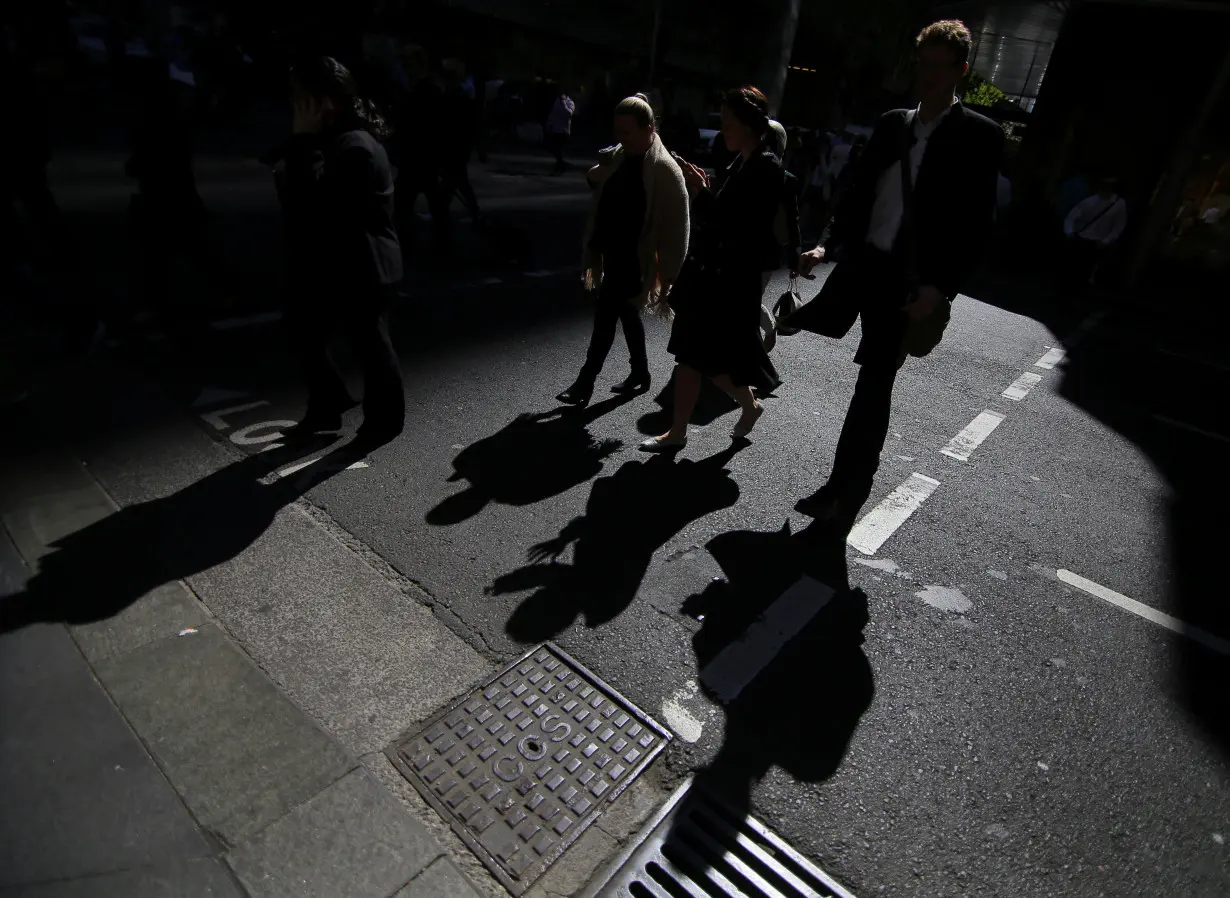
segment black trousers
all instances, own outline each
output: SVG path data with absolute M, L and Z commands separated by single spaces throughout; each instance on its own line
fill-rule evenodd
M 447 193 L 438 173 L 413 168 L 399 175 L 395 187 L 395 212 L 399 241 L 403 249 L 411 248 L 414 242 L 415 222 L 415 206 L 419 195 L 425 195 L 431 219 L 434 249 L 439 252 L 445 252 L 451 249 L 451 234 L 449 212 L 451 193 Z
M 404 388 L 399 365 L 389 334 L 389 312 L 397 290 L 393 287 L 369 288 L 363 296 L 317 296 L 307 292 L 292 296 L 287 321 L 292 348 L 301 365 L 308 387 L 308 417 L 335 415 L 349 407 L 353 400 L 330 354 L 330 344 L 339 336 L 347 341 L 363 373 L 364 383 L 363 407 L 365 423 L 400 428 L 405 418 Z
M 592 383 L 600 373 L 614 342 L 617 323 L 621 323 L 629 351 L 633 375 L 647 376 L 649 372 L 644 328 L 640 310 L 634 299 L 640 293 L 639 284 L 629 284 L 627 279 L 615 276 L 605 276 L 598 293 L 593 330 L 585 364 L 578 380 Z
M 863 294 L 861 310 L 862 338 L 855 360 L 861 367 L 839 438 L 828 486 L 842 499 L 844 508 L 852 514 L 865 503 L 871 492 L 890 422 L 892 394 L 897 374 L 904 360 L 902 348 L 906 332 L 907 319 L 902 308 L 907 298 L 906 281 L 900 264 L 889 254 L 867 251 L 860 259 L 842 263 L 858 265 Z

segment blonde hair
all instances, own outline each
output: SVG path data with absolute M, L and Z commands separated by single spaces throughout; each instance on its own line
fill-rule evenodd
M 630 115 L 642 129 L 653 127 L 655 123 L 655 114 L 649 99 L 645 94 L 639 93 L 622 100 L 616 107 L 615 114 Z

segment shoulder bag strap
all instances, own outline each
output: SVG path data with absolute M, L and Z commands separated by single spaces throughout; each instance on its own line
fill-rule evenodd
M 900 170 L 903 214 L 900 234 L 902 242 L 908 289 L 911 295 L 916 294 L 919 284 L 915 235 L 913 221 L 913 199 L 911 163 L 912 136 L 915 118 L 915 111 L 909 111 L 906 116 L 904 126 L 901 131 Z
M 1116 198 L 1110 203 L 1098 212 L 1089 222 L 1082 226 L 1080 230 L 1076 232 L 1075 236 L 1083 237 L 1086 232 L 1120 202 L 1120 198 Z

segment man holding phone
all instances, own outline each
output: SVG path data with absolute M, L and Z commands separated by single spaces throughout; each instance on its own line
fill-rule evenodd
M 907 355 L 925 356 L 939 341 L 948 320 L 950 304 L 978 259 L 980 243 L 991 231 L 996 207 L 998 174 L 1004 141 L 1002 129 L 992 121 L 965 108 L 956 98 L 957 87 L 968 71 L 972 36 L 960 21 L 941 21 L 925 27 L 916 39 L 916 109 L 891 111 L 880 119 L 836 211 L 829 241 L 799 257 L 799 273 L 808 278 L 818 263 L 841 260 L 817 298 L 789 319 L 789 327 L 841 338 L 861 316 L 862 338 L 855 360 L 861 367 L 827 484 L 795 506 L 799 512 L 848 528 L 869 496 L 889 424 L 892 392 L 897 373 Z

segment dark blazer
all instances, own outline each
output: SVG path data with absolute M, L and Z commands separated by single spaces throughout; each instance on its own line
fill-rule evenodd
M 782 249 L 774 234 L 774 221 L 780 207 L 783 193 L 783 172 L 776 157 L 765 149 L 744 160 L 740 157 L 732 162 L 720 187 L 716 190 L 702 190 L 692 200 L 693 221 L 699 221 L 699 234 L 693 241 L 694 250 L 690 255 L 697 256 L 709 267 L 725 272 L 774 270 L 780 266 Z
M 1004 135 L 1001 126 L 957 103 L 931 135 L 915 181 L 913 215 L 919 284 L 936 286 L 950 300 L 955 297 L 978 262 L 993 223 L 996 206 L 998 174 L 1003 151 Z M 885 170 L 901 158 L 903 133 L 909 111 L 902 109 L 886 113 L 877 124 L 847 190 L 839 202 L 827 248 L 848 253 L 865 242 L 878 183 Z
M 337 130 L 317 135 L 298 135 L 283 148 L 285 168 L 277 182 L 286 220 L 288 278 L 291 289 L 335 292 L 394 285 L 402 279 L 402 258 L 394 222 L 394 189 L 392 168 L 383 147 L 369 132 L 358 128 Z

